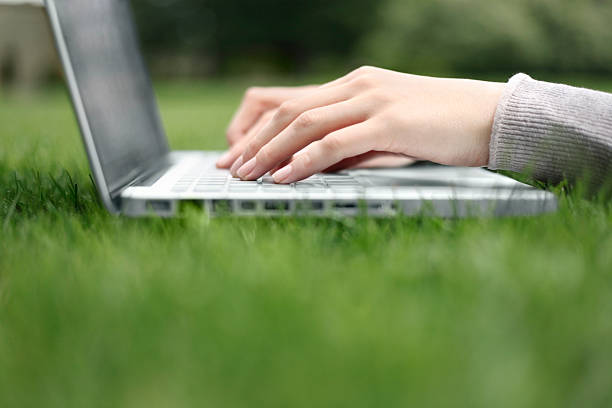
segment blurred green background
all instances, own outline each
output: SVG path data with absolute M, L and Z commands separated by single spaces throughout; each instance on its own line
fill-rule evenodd
M 145 47 L 158 66 L 164 67 L 164 56 L 190 56 L 195 60 L 194 72 L 223 73 L 243 73 L 263 67 L 284 72 L 308 72 L 330 66 L 348 68 L 364 63 L 419 73 L 466 74 L 489 72 L 512 73 L 516 71 L 589 72 L 612 73 L 612 29 L 612 2 L 597 0 L 516 0 L 502 1 L 480 0 L 393 0 L 371 1 L 364 0 L 306 1 L 265 0 L 259 1 L 187 0 L 141 0 L 134 3 Z
M 134 0 L 133 6 L 145 52 L 152 71 L 157 78 L 196 78 L 250 76 L 320 76 L 337 75 L 364 64 L 423 74 L 457 76 L 490 76 L 493 72 L 496 78 L 505 78 L 518 71 L 539 75 L 595 74 L 605 76 L 612 73 L 612 2 L 600 0 L 521 0 L 499 1 L 477 0 L 394 0 L 369 1 L 363 0 L 307 1 L 263 0 L 259 1 L 185 0 Z M 12 0 L 0 0 L 0 83 L 17 83 L 18 87 L 31 88 L 60 73 L 56 63 L 50 53 L 49 37 L 40 10 L 5 5 Z

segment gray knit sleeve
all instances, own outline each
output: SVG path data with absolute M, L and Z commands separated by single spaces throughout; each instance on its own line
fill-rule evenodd
M 509 170 L 526 174 L 543 181 L 557 182 L 565 178 L 571 181 L 584 177 L 591 183 L 601 185 L 612 177 L 612 94 L 534 80 L 525 74 L 518 74 L 511 78 L 498 105 L 494 121 L 490 146 L 489 168 L 493 170 Z

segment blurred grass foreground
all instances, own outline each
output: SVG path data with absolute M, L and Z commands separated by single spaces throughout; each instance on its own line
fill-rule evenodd
M 612 403 L 612 227 L 611 204 L 561 194 L 559 213 L 529 218 L 447 220 L 423 217 L 387 219 L 209 219 L 197 210 L 171 220 L 135 220 L 110 216 L 98 203 L 66 93 L 51 89 L 34 99 L 6 98 L 0 100 L 0 407 L 156 406 L 267 407 L 463 406 L 468 407 L 607 407 Z M 231 81 L 157 84 L 162 113 L 174 148 L 221 148 L 223 129 L 241 95 L 242 86 Z M 612 82 L 599 87 L 612 91 Z
M 2 78 L 13 88 L 30 81 L 28 98 L 12 92 L 0 92 L 0 407 L 168 407 L 191 406 L 230 407 L 404 407 L 612 407 L 612 204 L 558 190 L 560 206 L 558 213 L 526 218 L 437 219 L 422 216 L 385 219 L 263 219 L 210 218 L 192 210 L 173 220 L 111 217 L 98 202 L 66 91 L 46 78 L 58 78 L 56 63 L 39 63 L 50 70 L 29 80 L 19 76 L 21 42 L 33 34 L 43 54 L 50 38 L 30 26 L 10 25 L 17 19 L 0 8 L 0 40 L 7 50 Z M 272 72 L 284 82 L 311 81 L 329 79 L 355 61 L 412 69 L 453 72 L 502 79 L 515 70 L 541 69 L 549 78 L 611 92 L 609 32 L 603 33 L 610 11 L 609 1 L 517 1 L 508 3 L 479 1 L 291 2 L 237 2 L 134 0 L 148 57 L 153 64 L 162 114 L 173 149 L 222 149 L 224 128 L 252 76 Z M 25 9 L 34 20 L 43 22 L 39 9 Z M 185 61 L 173 70 L 169 61 Z

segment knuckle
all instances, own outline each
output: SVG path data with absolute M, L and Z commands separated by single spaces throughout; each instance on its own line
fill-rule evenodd
M 243 153 L 246 158 L 250 158 L 254 156 L 257 152 L 258 151 L 258 147 L 255 142 L 249 142 L 244 150 L 244 153 Z
M 284 118 L 290 116 L 294 112 L 295 108 L 294 102 L 288 101 L 284 101 L 279 107 L 275 115 L 279 118 Z
M 360 75 L 356 77 L 353 81 L 354 85 L 361 89 L 368 88 L 370 88 L 374 86 L 376 82 L 374 75 L 368 73 L 366 74 Z
M 266 112 L 262 117 L 263 122 L 266 123 L 270 121 L 275 117 L 276 111 L 277 110 L 270 110 Z
M 369 91 L 365 96 L 367 99 L 375 101 L 377 105 L 381 105 L 385 104 L 391 100 L 391 95 L 387 92 L 380 89 L 376 89 Z
M 229 150 L 229 152 L 231 155 L 238 156 L 243 152 L 243 149 L 239 143 L 238 144 L 234 144 Z
M 232 144 L 237 143 L 243 139 L 241 139 L 242 133 L 234 129 L 229 129 L 231 130 L 226 131 L 226 137 L 228 141 Z
M 253 100 L 258 99 L 260 94 L 261 94 L 261 88 L 259 87 L 249 87 L 245 92 L 245 99 L 249 100 Z
M 314 161 L 311 152 L 305 151 L 299 155 L 300 160 L 302 168 L 307 169 L 312 169 L 314 165 Z
M 342 142 L 336 134 L 332 133 L 327 136 L 321 140 L 321 146 L 324 154 L 331 155 L 336 155 L 340 150 L 342 146 Z
M 308 111 L 303 113 L 299 115 L 295 122 L 295 126 L 299 128 L 308 128 L 312 126 L 316 123 L 317 118 L 315 117 L 318 116 L 311 111 Z
M 356 69 L 355 72 L 359 74 L 363 74 L 372 73 L 375 69 L 374 67 L 367 65 L 363 65 Z
M 269 148 L 265 147 L 263 147 L 258 151 L 256 155 L 256 159 L 257 163 L 268 163 L 271 159 L 271 153 Z

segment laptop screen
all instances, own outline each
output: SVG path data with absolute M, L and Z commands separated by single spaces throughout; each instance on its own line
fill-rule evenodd
M 137 171 L 152 161 L 163 156 L 168 150 L 167 142 L 159 117 L 153 90 L 139 48 L 137 35 L 134 27 L 129 0 L 54 0 L 55 7 L 89 125 L 108 188 L 111 192 L 123 186 L 132 179 Z

